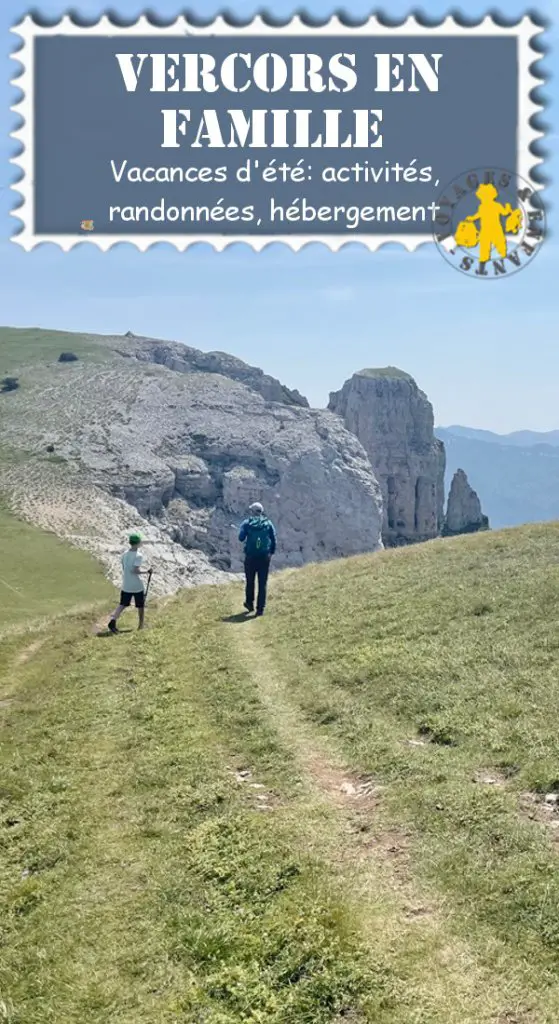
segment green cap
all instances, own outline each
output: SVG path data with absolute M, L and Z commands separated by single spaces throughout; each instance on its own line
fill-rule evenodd
M 142 539 L 140 535 L 134 533 L 129 536 L 129 542 L 132 546 L 140 544 Z

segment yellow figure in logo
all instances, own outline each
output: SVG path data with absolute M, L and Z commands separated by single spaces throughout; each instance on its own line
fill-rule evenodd
M 94 229 L 94 221 L 92 220 L 84 220 L 81 222 L 81 226 L 82 230 L 89 231 L 93 231 Z
M 461 221 L 458 225 L 454 236 L 456 244 L 461 247 L 468 248 L 473 248 L 478 244 L 479 238 L 479 233 L 474 224 L 467 221 Z
M 515 235 L 518 234 L 522 226 L 523 220 L 522 211 L 517 208 L 507 217 L 505 228 L 506 233 Z
M 477 212 L 466 218 L 467 223 L 479 221 L 480 225 L 479 232 L 479 263 L 486 263 L 491 257 L 491 253 L 493 246 L 502 258 L 506 257 L 507 247 L 505 233 L 501 221 L 501 217 L 510 217 L 513 213 L 510 204 L 503 205 L 496 201 L 498 194 L 496 187 L 490 183 L 479 184 L 476 195 L 480 202 Z

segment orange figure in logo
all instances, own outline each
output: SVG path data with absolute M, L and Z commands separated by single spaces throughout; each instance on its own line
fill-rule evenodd
M 481 201 L 476 214 L 466 217 L 469 222 L 480 221 L 479 238 L 479 263 L 486 263 L 491 257 L 491 253 L 493 246 L 500 256 L 504 258 L 507 252 L 507 246 L 505 234 L 501 221 L 501 217 L 507 217 L 513 213 L 510 204 L 503 205 L 496 201 L 498 194 L 496 187 L 490 183 L 480 184 L 476 192 L 476 197 Z
M 89 231 L 93 231 L 94 229 L 94 221 L 92 220 L 84 220 L 81 222 L 81 226 L 82 230 Z

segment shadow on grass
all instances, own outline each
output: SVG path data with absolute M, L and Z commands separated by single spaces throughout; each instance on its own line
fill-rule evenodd
M 100 638 L 104 638 L 116 636 L 124 634 L 128 634 L 134 632 L 134 630 L 130 628 L 124 629 L 119 629 L 118 633 L 112 633 L 109 629 L 95 633 L 96 637 Z
M 222 622 L 229 623 L 241 623 L 249 621 L 254 617 L 254 613 L 250 613 L 246 611 L 241 613 L 225 617 L 221 619 Z

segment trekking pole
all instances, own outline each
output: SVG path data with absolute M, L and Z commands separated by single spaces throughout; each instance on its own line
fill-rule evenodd
M 18 590 L 9 584 L 7 581 L 0 577 L 0 582 L 17 596 L 22 597 L 21 591 Z
M 145 594 L 145 600 L 147 600 L 147 598 L 150 586 L 153 571 L 151 568 L 148 572 L 148 579 Z

